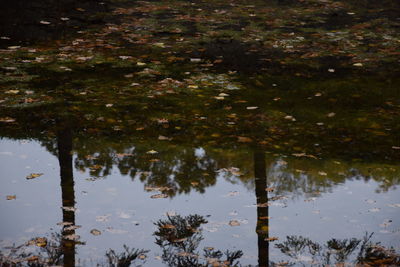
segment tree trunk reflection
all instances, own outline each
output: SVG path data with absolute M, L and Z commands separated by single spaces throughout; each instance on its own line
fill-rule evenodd
M 268 266 L 269 256 L 269 242 L 266 240 L 269 236 L 269 221 L 268 214 L 269 216 L 268 203 L 268 194 L 266 190 L 267 186 L 266 163 L 265 152 L 261 151 L 254 151 L 254 164 L 255 186 L 255 191 L 257 202 L 257 223 L 256 230 L 258 237 L 258 263 L 260 267 Z
M 62 195 L 63 217 L 63 228 L 62 235 L 63 239 L 62 246 L 64 257 L 64 266 L 75 266 L 75 243 L 74 239 L 75 233 L 75 207 L 74 184 L 73 176 L 72 153 L 72 133 L 71 128 L 67 125 L 58 130 L 57 136 L 58 154 L 60 169 Z

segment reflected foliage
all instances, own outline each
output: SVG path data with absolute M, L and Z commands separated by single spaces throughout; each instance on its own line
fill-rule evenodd
M 144 259 L 149 251 L 147 250 L 131 249 L 127 246 L 123 245 L 124 251 L 120 253 L 116 253 L 113 249 L 110 249 L 106 254 L 108 261 L 110 267 L 126 267 L 133 266 L 135 260 L 139 258 Z M 139 265 L 134 265 L 137 266 L 141 266 Z
M 196 214 L 183 217 L 181 215 L 169 216 L 164 220 L 160 220 L 155 223 L 157 230 L 153 233 L 156 237 L 156 244 L 162 248 L 162 260 L 169 266 L 180 266 L 178 267 L 193 266 L 201 267 L 210 266 L 240 266 L 238 260 L 243 256 L 243 252 L 239 250 L 235 251 L 228 251 L 223 252 L 214 248 L 208 247 L 204 248 L 202 254 L 197 250 L 203 238 L 200 226 L 208 221 L 202 216 Z
M 378 243 L 371 242 L 372 234 L 366 234 L 363 238 L 339 239 L 334 238 L 327 241 L 326 244 L 320 244 L 302 236 L 288 236 L 284 242 L 275 245 L 283 254 L 294 260 L 293 262 L 288 262 L 287 265 L 293 265 L 297 263 L 300 263 L 306 266 L 310 265 L 317 266 L 325 266 L 334 265 L 353 264 L 355 265 L 360 264 L 364 266 L 397 266 L 400 262 L 400 254 L 396 252 L 393 248 L 386 248 Z
M 58 265 L 63 265 L 65 261 L 64 260 L 64 250 L 63 252 L 64 241 L 61 234 L 57 233 L 52 233 L 49 238 L 44 237 L 40 237 L 34 238 L 27 242 L 21 245 L 15 245 L 8 247 L 4 250 L 0 251 L 0 265 L 5 267 L 12 266 L 35 266 L 40 267 Z

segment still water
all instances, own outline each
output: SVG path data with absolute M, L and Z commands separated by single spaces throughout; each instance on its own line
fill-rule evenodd
M 134 262 L 152 266 L 178 266 L 182 264 L 224 262 L 225 257 L 207 256 L 203 250 L 241 252 L 233 264 L 252 265 L 269 263 L 322 264 L 327 260 L 326 252 L 335 250 L 334 245 L 328 246 L 328 241 L 334 239 L 348 243 L 353 238 L 359 241 L 373 234 L 369 241 L 398 250 L 400 233 L 399 215 L 400 199 L 396 185 L 399 175 L 394 166 L 375 166 L 383 172 L 382 176 L 362 173 L 364 167 L 362 163 L 355 164 L 337 161 L 320 163 L 317 159 L 278 156 L 258 151 L 240 150 L 232 151 L 201 147 L 180 147 L 176 150 L 149 151 L 142 154 L 136 153 L 135 144 L 131 144 L 130 152 L 122 155 L 110 150 L 113 160 L 106 175 L 94 175 L 93 168 L 83 168 L 75 151 L 69 163 L 48 152 L 39 142 L 27 140 L 13 140 L 5 138 L 1 140 L 1 243 L 3 258 L 8 256 L 22 260 L 29 255 L 40 255 L 42 261 L 51 260 L 50 254 L 45 252 L 46 247 L 61 248 L 59 253 L 65 257 L 75 257 L 76 265 L 106 265 L 108 261 L 106 254 L 111 249 L 118 254 L 124 251 L 123 246 L 144 250 Z M 161 230 L 181 229 L 180 223 L 173 224 L 167 218 L 188 218 L 197 214 L 205 220 L 194 231 L 187 234 L 172 231 L 167 235 L 157 235 Z M 159 159 L 150 164 L 148 169 L 139 169 L 132 165 L 129 174 L 121 167 L 129 157 Z M 357 258 L 362 242 L 348 252 L 345 257 L 331 256 L 331 261 L 353 262 Z M 39 237 L 47 238 L 47 245 L 41 247 L 37 244 L 22 246 Z M 304 240 L 320 245 L 317 253 L 311 254 Z M 25 178 L 33 173 L 42 175 L 32 179 Z M 156 224 L 161 220 L 165 222 L 164 228 Z M 11 247 L 20 247 L 12 255 Z M 189 229 L 190 223 L 186 221 L 183 228 Z M 286 243 L 291 252 L 281 248 Z M 64 227 L 77 226 L 68 232 Z M 52 234 L 61 234 L 62 238 L 55 238 Z M 15 199 L 7 200 L 9 195 L 15 195 Z M 338 166 L 324 169 L 320 166 Z
M 0 266 L 7 266 L 318 266 L 400 266 L 400 134 L 399 21 L 400 7 L 397 1 L 266 1 L 157 1 L 29 1 L 14 1 L 1 3 L 0 34 Z

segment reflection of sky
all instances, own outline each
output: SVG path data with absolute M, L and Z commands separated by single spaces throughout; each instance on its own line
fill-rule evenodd
M 76 232 L 86 244 L 77 246 L 78 258 L 102 258 L 106 249 L 112 248 L 118 252 L 122 250 L 122 245 L 151 250 L 147 263 L 148 267 L 160 265 L 160 261 L 153 258 L 162 252 L 154 243 L 154 221 L 165 218 L 164 213 L 173 211 L 184 216 L 190 214 L 199 214 L 207 217 L 209 223 L 203 226 L 204 239 L 198 249 L 208 246 L 223 250 L 230 249 L 241 249 L 244 253 L 241 263 L 254 265 L 257 261 L 257 248 L 255 194 L 240 184 L 232 184 L 219 174 L 216 186 L 208 187 L 204 194 L 195 193 L 178 195 L 171 199 L 151 199 L 150 196 L 158 192 L 146 192 L 142 183 L 136 178 L 133 182 L 128 176 L 122 176 L 115 167 L 106 179 L 91 181 L 85 180 L 90 177 L 88 172 L 74 172 L 76 205 L 76 224 L 82 226 Z M 330 193 L 324 193 L 316 198 L 286 198 L 271 202 L 270 211 L 270 237 L 278 237 L 281 242 L 289 235 L 302 235 L 322 244 L 332 238 L 362 238 L 366 232 L 375 232 L 374 241 L 381 241 L 383 245 L 392 245 L 399 250 L 400 209 L 390 205 L 400 203 L 400 196 L 398 190 L 392 190 L 386 193 L 376 194 L 377 182 L 348 181 L 343 184 L 335 186 Z M 4 140 L 0 142 L 0 239 L 4 245 L 6 241 L 18 243 L 36 236 L 41 236 L 60 229 L 56 224 L 62 220 L 60 183 L 58 161 L 35 142 L 27 143 Z M 271 260 L 277 261 L 283 259 L 279 251 L 270 246 Z M 24 178 L 31 173 L 44 173 L 43 176 L 30 180 Z M 204 149 L 199 148 L 195 150 L 196 157 L 201 157 L 206 153 Z M 102 231 L 101 236 L 94 236 L 89 233 L 93 228 Z M 241 226 L 228 226 L 229 220 L 237 220 Z M 6 200 L 6 195 L 17 195 L 17 200 Z M 385 220 L 393 220 L 389 226 L 382 226 Z

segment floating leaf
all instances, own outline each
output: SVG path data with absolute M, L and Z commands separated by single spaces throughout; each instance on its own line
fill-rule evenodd
M 7 195 L 6 198 L 8 200 L 15 200 L 16 199 L 16 195 Z
M 43 173 L 33 173 L 29 175 L 25 178 L 28 179 L 32 179 L 37 178 L 43 175 Z
M 240 226 L 240 222 L 236 220 L 231 220 L 229 223 L 230 226 Z
M 252 139 L 248 137 L 238 136 L 237 139 L 238 137 L 238 142 L 245 143 L 249 143 L 253 141 Z
M 152 195 L 151 198 L 154 199 L 164 198 L 168 198 L 168 195 L 164 194 L 154 194 L 156 195 Z
M 270 238 L 266 238 L 263 240 L 270 242 L 276 241 L 280 239 L 277 237 L 268 237 Z
M 93 235 L 96 236 L 101 235 L 101 231 L 96 229 L 93 229 L 89 232 Z
M 71 241 L 76 241 L 80 239 L 80 236 L 75 234 L 73 234 L 69 235 L 63 236 L 63 238 Z

